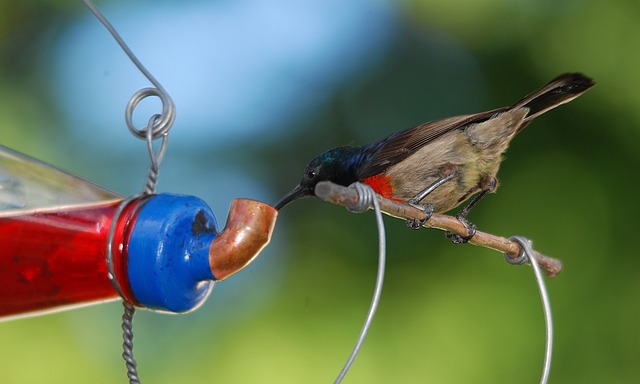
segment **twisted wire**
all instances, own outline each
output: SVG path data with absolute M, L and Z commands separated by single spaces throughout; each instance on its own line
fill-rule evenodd
M 110 33 L 139 71 L 152 83 L 154 87 L 144 88 L 136 92 L 127 103 L 125 110 L 125 122 L 130 132 L 135 136 L 146 141 L 150 159 L 150 163 L 143 194 L 154 194 L 156 187 L 161 163 L 167 147 L 168 134 L 175 120 L 176 112 L 174 102 L 164 88 L 138 59 L 111 24 L 89 0 L 82 0 L 85 5 L 104 26 Z M 123 298 L 123 305 L 124 311 L 122 317 L 123 341 L 123 351 L 122 356 L 125 361 L 130 384 L 139 384 L 140 380 L 137 371 L 137 363 L 133 355 L 134 340 L 133 327 L 133 317 L 135 313 L 135 306 L 124 297 L 119 286 L 115 287 Z M 146 98 L 152 96 L 158 97 L 162 104 L 162 113 L 153 115 L 149 120 L 146 127 L 139 129 L 133 124 L 133 113 L 138 104 Z M 154 151 L 153 140 L 161 138 L 161 142 L 158 151 Z M 111 262 L 111 241 L 108 246 L 108 263 Z M 113 240 L 114 226 L 112 226 L 109 238 Z
M 157 152 L 154 151 L 153 142 L 155 138 L 153 132 L 152 128 L 156 120 L 159 116 L 156 114 L 151 117 L 147 126 L 145 139 L 147 143 L 147 147 L 150 159 L 150 164 L 144 190 L 144 194 L 151 194 L 155 193 L 160 168 L 160 164 L 165 154 L 168 142 L 168 132 L 163 133 L 161 137 L 161 142 Z
M 130 384 L 140 384 L 140 381 L 137 370 L 137 363 L 133 355 L 133 350 L 134 346 L 133 342 L 134 338 L 133 331 L 133 317 L 135 313 L 135 306 L 126 300 L 123 300 L 124 311 L 122 317 L 123 343 L 123 350 L 122 357 L 125 362 L 127 370 L 127 374 Z

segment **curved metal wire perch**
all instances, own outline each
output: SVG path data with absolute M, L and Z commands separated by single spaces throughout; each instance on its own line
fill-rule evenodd
M 315 195 L 328 202 L 346 207 L 348 209 L 358 205 L 358 193 L 353 189 L 325 181 L 317 184 L 315 190 Z M 505 254 L 507 258 L 518 259 L 524 251 L 518 242 L 509 239 L 484 232 L 478 231 L 468 243 L 491 249 Z M 383 213 L 396 218 L 421 220 L 425 218 L 425 213 L 419 209 L 400 202 L 387 199 L 377 194 L 377 199 Z M 422 226 L 429 228 L 436 228 L 464 236 L 468 235 L 466 227 L 454 217 L 442 214 L 433 214 Z M 536 260 L 547 276 L 551 278 L 555 277 L 562 271 L 562 261 L 534 251 Z

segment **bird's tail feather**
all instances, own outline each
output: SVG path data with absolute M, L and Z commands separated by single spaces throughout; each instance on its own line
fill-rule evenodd
M 525 122 L 529 122 L 540 115 L 558 106 L 566 103 L 574 99 L 579 96 L 595 84 L 591 78 L 579 73 L 568 73 L 559 76 L 552 80 L 544 86 L 528 95 L 516 103 L 512 108 L 519 108 L 524 107 L 529 108 L 529 112 L 525 118 Z

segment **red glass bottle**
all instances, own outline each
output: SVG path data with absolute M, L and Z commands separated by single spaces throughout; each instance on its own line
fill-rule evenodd
M 119 297 L 110 279 L 106 261 L 106 247 L 113 216 L 123 200 L 122 196 L 4 147 L 0 147 L 0 245 L 0 317 L 16 314 L 26 314 L 115 299 Z M 134 221 L 132 216 L 139 201 L 134 201 L 120 215 L 122 224 L 118 226 L 116 233 L 122 237 L 124 227 Z M 116 263 L 121 270 L 123 265 Z M 127 275 L 120 273 L 120 278 Z
M 115 299 L 119 296 L 110 281 L 106 261 L 105 249 L 112 219 L 120 200 L 90 205 L 61 207 L 54 210 L 41 210 L 21 213 L 14 216 L 0 217 L 0 241 L 3 245 L 0 249 L 0 279 L 3 283 L 0 287 L 0 296 L 2 300 L 0 307 L 0 316 L 44 310 L 51 308 L 61 308 L 79 303 L 89 303 Z

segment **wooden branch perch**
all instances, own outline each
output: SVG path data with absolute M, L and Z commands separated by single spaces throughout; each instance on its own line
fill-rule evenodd
M 328 202 L 350 208 L 356 207 L 358 200 L 358 195 L 355 189 L 342 186 L 329 182 L 321 182 L 316 185 L 315 192 L 316 196 Z M 509 239 L 482 232 L 478 230 L 469 243 L 491 249 L 507 255 L 516 260 L 522 251 L 518 243 Z M 425 213 L 421 210 L 401 202 L 387 199 L 377 194 L 377 196 L 382 212 L 390 216 L 403 219 L 415 219 L 420 220 L 425 217 Z M 435 213 L 425 222 L 424 227 L 445 230 L 463 236 L 468 235 L 466 228 L 453 216 Z M 560 260 L 549 257 L 534 251 L 537 262 L 549 278 L 554 278 L 562 269 L 562 264 Z

